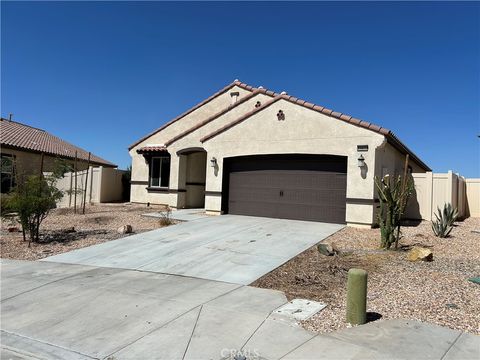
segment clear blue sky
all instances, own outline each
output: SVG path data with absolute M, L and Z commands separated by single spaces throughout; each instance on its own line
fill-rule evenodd
M 428 164 L 438 173 L 451 169 L 469 177 L 480 177 L 480 89 L 480 3 L 382 3 L 286 3 L 219 3 L 39 2 L 2 2 L 1 111 L 4 117 L 12 112 L 16 120 L 40 127 L 124 167 L 131 162 L 126 148 L 136 140 L 192 106 L 237 78 L 251 85 L 282 91 L 341 112 L 384 126 L 392 130 Z

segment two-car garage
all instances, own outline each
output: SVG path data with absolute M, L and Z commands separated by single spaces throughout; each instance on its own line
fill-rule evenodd
M 228 158 L 224 158 L 224 164 L 222 198 L 222 209 L 224 213 L 302 220 L 338 223 L 345 223 L 347 171 L 347 157 L 327 155 L 283 154 L 279 155 L 262 155 Z

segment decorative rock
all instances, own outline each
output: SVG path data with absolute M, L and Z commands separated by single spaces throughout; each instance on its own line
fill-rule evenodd
M 117 229 L 117 232 L 121 234 L 127 234 L 132 233 L 133 230 L 131 225 L 123 225 Z
M 319 251 L 322 255 L 329 256 L 337 255 L 341 252 L 332 244 L 325 243 L 321 243 L 317 245 L 318 252 Z
M 409 251 L 407 259 L 410 261 L 420 261 L 418 260 L 425 261 L 432 261 L 433 259 L 433 253 L 430 249 L 422 247 L 416 246 L 415 246 Z
M 73 227 L 68 227 L 70 228 L 66 228 L 61 231 L 64 233 L 72 233 L 76 232 L 75 228 Z

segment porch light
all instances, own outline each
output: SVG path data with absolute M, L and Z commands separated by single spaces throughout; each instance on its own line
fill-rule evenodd
M 361 153 L 358 158 L 358 167 L 362 168 L 366 165 L 365 163 L 365 159 Z
M 210 163 L 212 168 L 216 168 L 217 166 L 217 159 L 215 157 L 212 157 L 211 161 L 210 159 Z

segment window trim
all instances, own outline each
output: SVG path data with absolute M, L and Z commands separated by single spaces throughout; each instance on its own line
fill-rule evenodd
M 149 173 L 148 188 L 155 189 L 163 189 L 167 190 L 171 187 L 169 187 L 170 183 L 171 163 L 171 157 L 168 153 L 168 155 L 165 155 L 151 156 L 149 160 Z M 161 160 L 159 166 L 159 185 L 156 185 L 158 186 L 152 184 L 152 173 L 153 163 L 154 159 L 159 159 Z M 162 165 L 163 159 L 168 159 L 169 163 L 168 185 L 166 186 L 161 186 L 162 180 Z
M 16 184 L 15 177 L 16 172 L 15 165 L 16 156 L 14 154 L 2 153 L 1 155 L 0 153 L 0 157 L 10 158 L 11 162 L 11 172 L 5 172 L 1 171 L 3 169 L 0 169 L 0 171 L 2 174 L 4 173 L 10 175 L 10 181 L 9 188 L 7 192 L 3 192 L 3 188 L 1 193 L 4 194 L 8 193 L 10 191 L 14 188 Z

